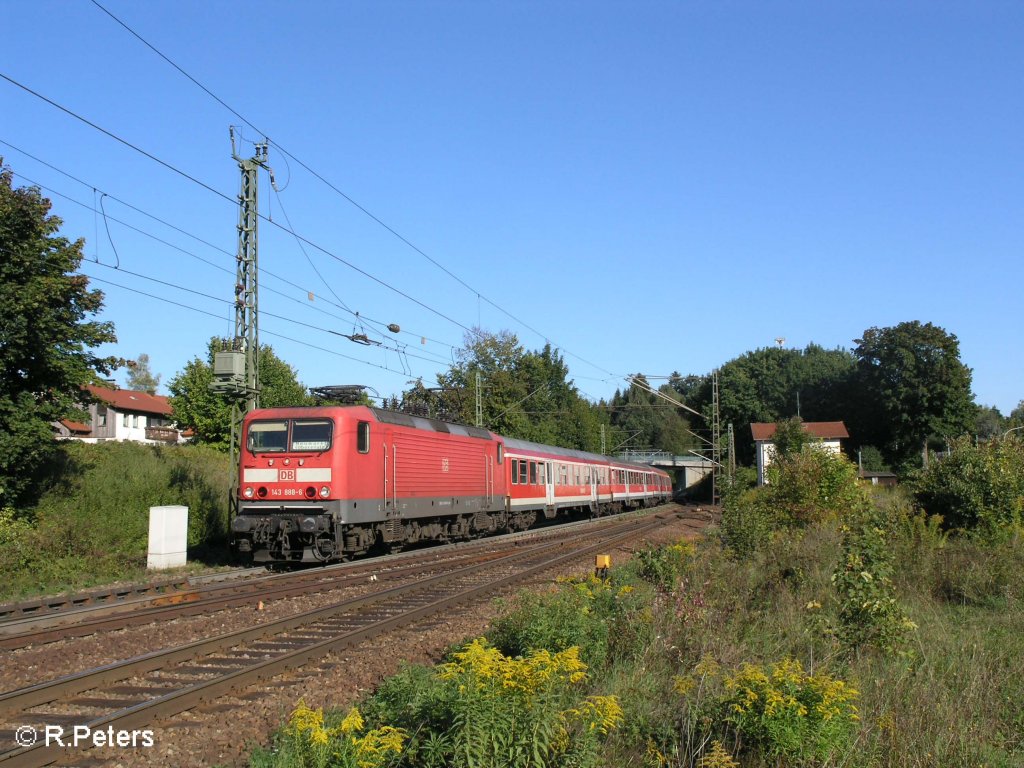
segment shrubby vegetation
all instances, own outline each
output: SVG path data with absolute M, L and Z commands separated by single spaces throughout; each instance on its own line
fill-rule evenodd
M 149 506 L 177 504 L 189 506 L 188 543 L 194 554 L 211 555 L 215 561 L 223 557 L 229 476 L 227 456 L 200 446 L 158 446 L 110 442 L 95 444 L 60 443 L 38 504 L 16 511 L 9 507 L 0 512 L 0 571 L 6 575 L 0 593 L 4 598 L 31 592 L 77 587 L 106 580 L 141 577 L 146 565 Z
M 524 594 L 509 602 L 487 637 L 457 646 L 439 668 L 408 667 L 357 706 L 368 730 L 390 728 L 405 735 L 401 749 L 364 765 L 457 766 L 557 765 L 664 768 L 763 768 L 787 766 L 1010 768 L 1024 762 L 1024 680 L 1018 665 L 1024 651 L 1024 544 L 1020 537 L 946 531 L 939 516 L 920 510 L 905 492 L 859 486 L 847 460 L 803 446 L 783 456 L 768 488 L 736 490 L 729 503 L 758 508 L 765 516 L 762 541 L 739 536 L 739 517 L 703 541 L 643 550 L 602 580 L 591 577 L 564 580 L 541 594 Z M 258 751 L 252 763 L 260 768 L 319 765 L 303 756 L 294 716 L 275 739 L 275 751 Z M 558 686 L 535 698 L 524 697 L 518 682 L 529 670 L 563 668 Z M 949 461 L 968 461 L 977 447 L 957 447 Z M 998 496 L 1014 510 L 1020 495 Z M 333 724 L 345 720 L 341 712 L 322 716 Z M 974 481 L 992 484 L 992 476 L 980 472 Z
M 967 438 L 953 442 L 948 456 L 932 464 L 915 478 L 913 486 L 918 501 L 930 514 L 939 515 L 947 527 L 995 538 L 1019 535 L 1024 524 L 1024 440 L 1012 436 L 1005 439 L 995 438 L 983 443 L 976 443 Z

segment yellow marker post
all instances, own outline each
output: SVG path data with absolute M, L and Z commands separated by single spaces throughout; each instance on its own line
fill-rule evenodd
M 611 565 L 611 559 L 610 555 L 597 555 L 595 561 L 595 578 L 607 579 L 608 571 Z

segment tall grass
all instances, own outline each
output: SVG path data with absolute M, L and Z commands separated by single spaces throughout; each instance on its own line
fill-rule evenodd
M 5 509 L 0 514 L 0 570 L 6 577 L 0 585 L 0 599 L 143 575 L 146 560 L 149 506 L 182 504 L 189 507 L 188 542 L 191 556 L 215 561 L 222 559 L 230 478 L 227 455 L 199 446 L 158 446 L 111 442 L 98 444 L 67 443 L 62 446 L 56 463 L 48 468 L 45 489 L 35 507 L 22 510 Z

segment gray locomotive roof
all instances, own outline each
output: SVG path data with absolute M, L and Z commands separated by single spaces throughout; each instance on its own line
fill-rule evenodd
M 410 414 L 374 408 L 370 408 L 380 422 L 395 424 L 424 430 L 480 438 L 478 439 L 493 440 L 492 435 L 489 431 L 476 427 L 465 425 L 460 425 L 429 418 L 416 416 Z

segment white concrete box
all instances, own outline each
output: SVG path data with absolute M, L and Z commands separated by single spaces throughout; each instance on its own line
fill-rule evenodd
M 150 508 L 147 569 L 165 569 L 186 565 L 187 554 L 188 506 L 156 506 Z

